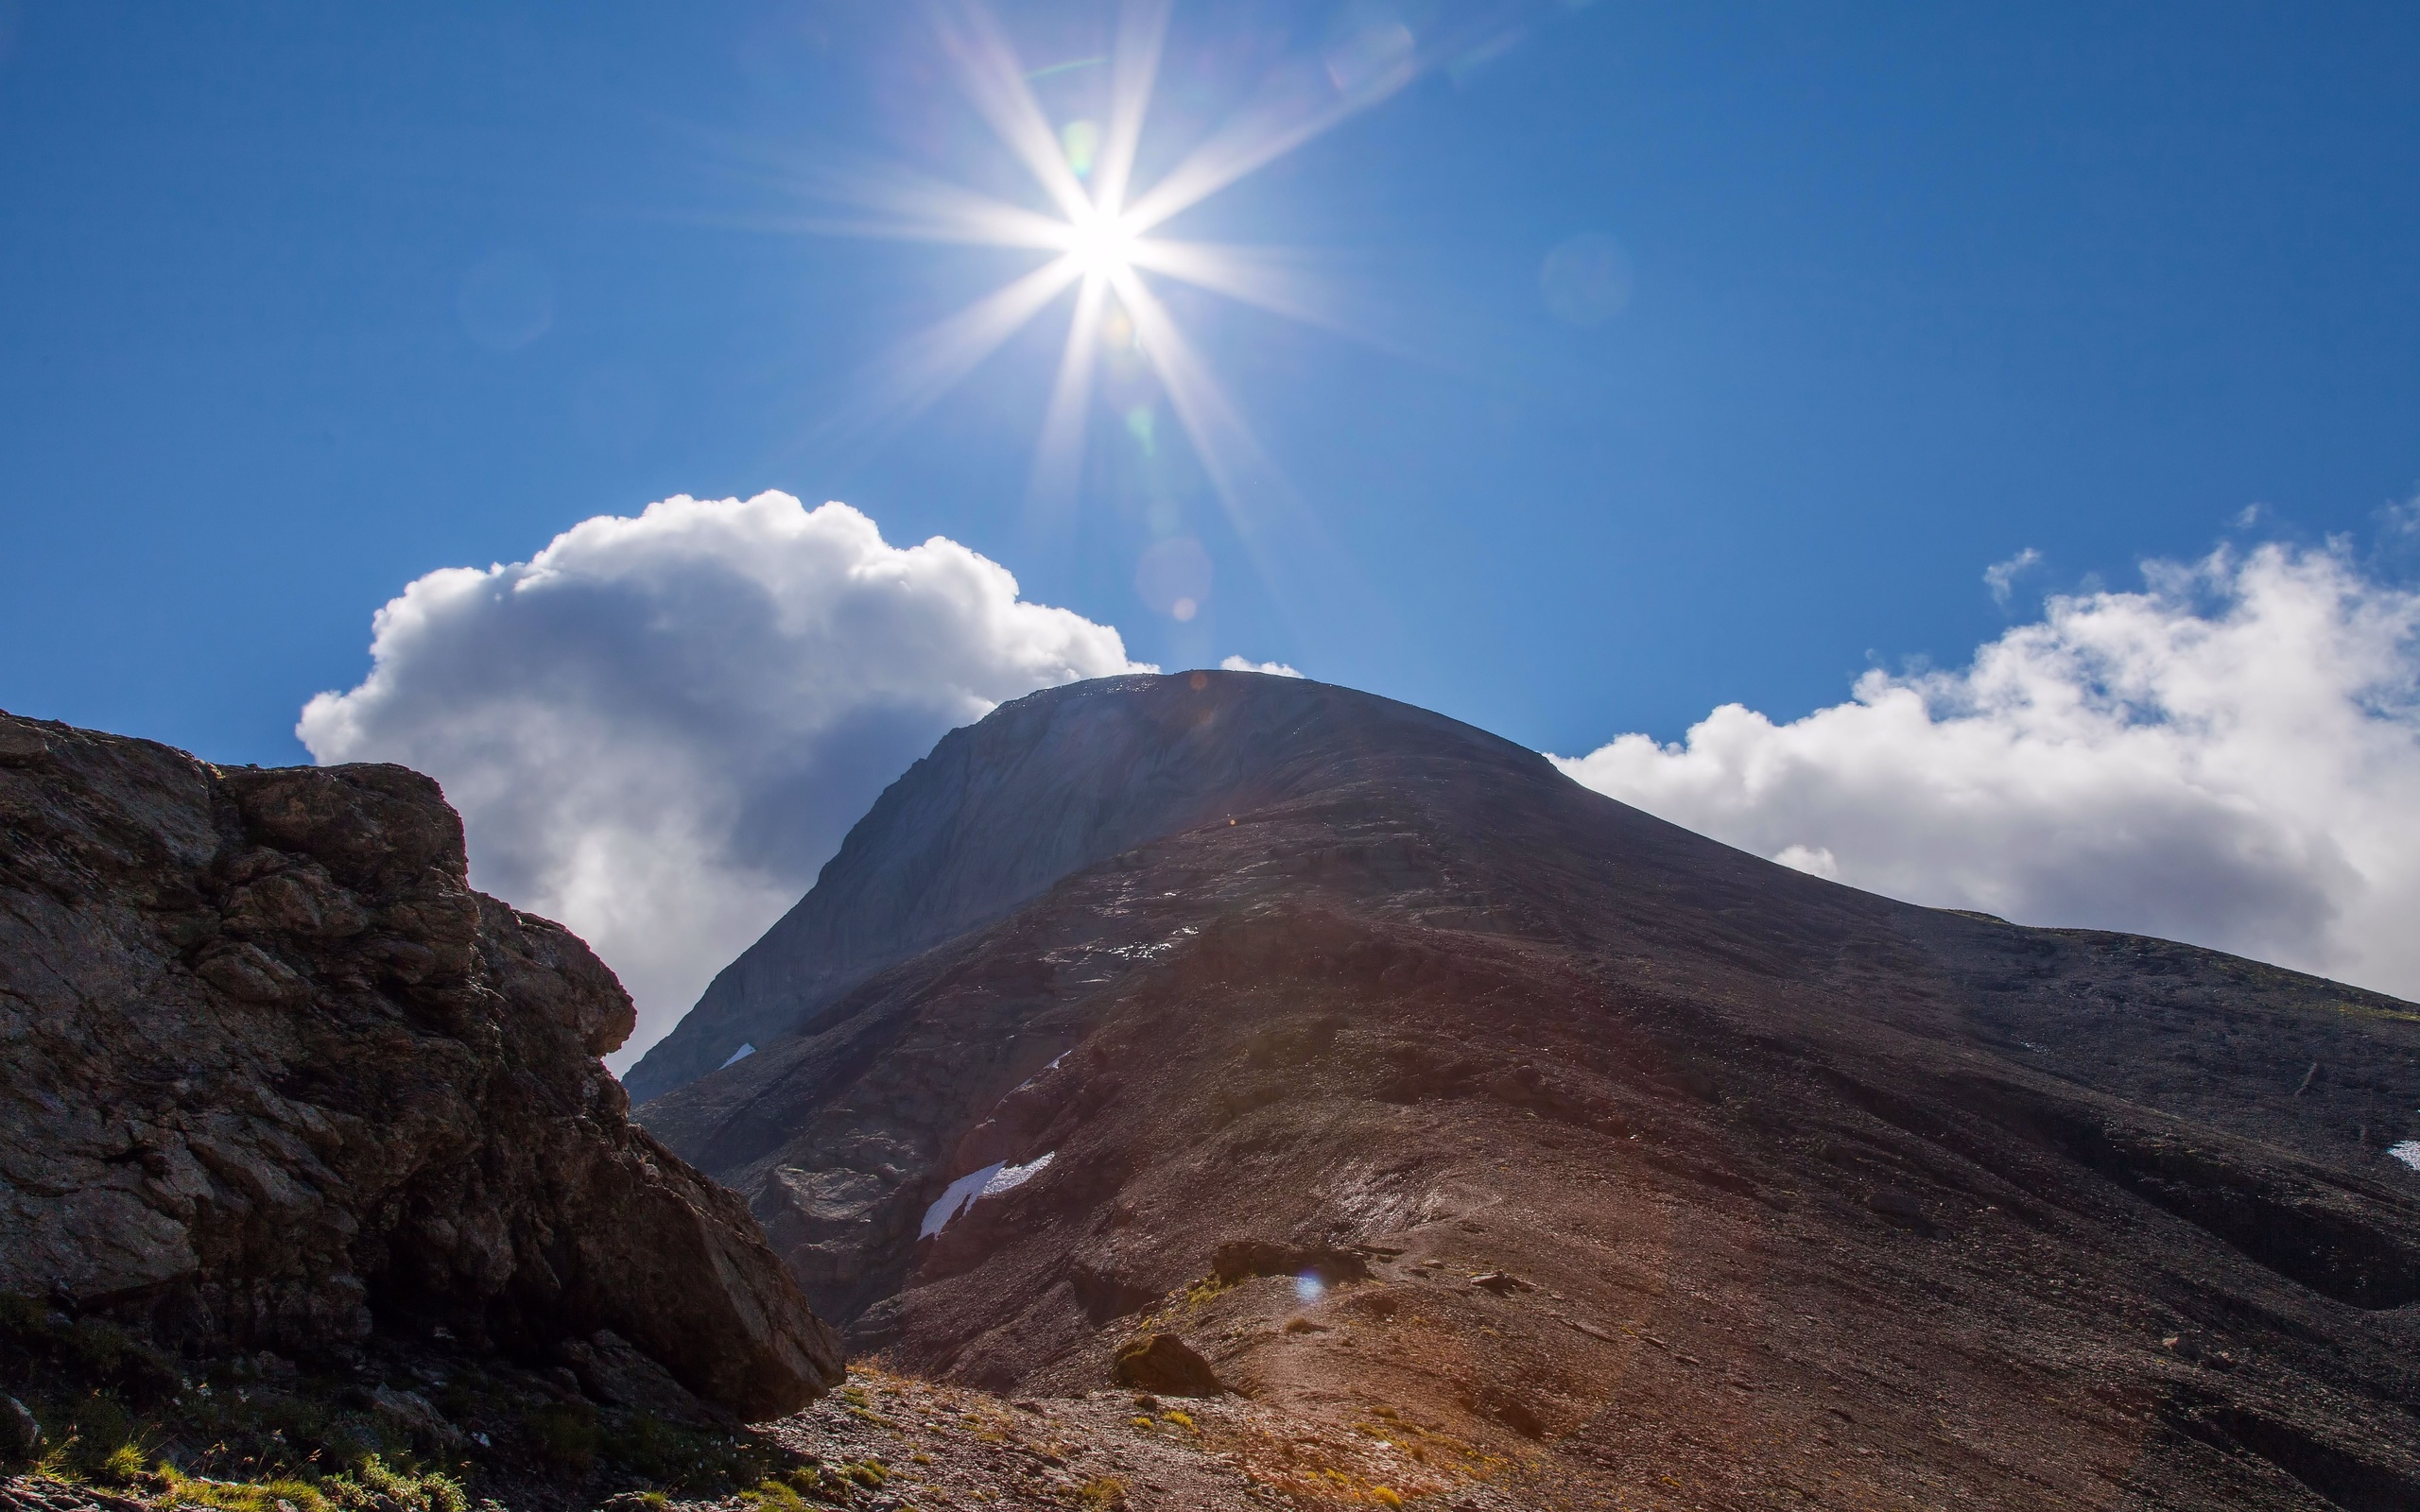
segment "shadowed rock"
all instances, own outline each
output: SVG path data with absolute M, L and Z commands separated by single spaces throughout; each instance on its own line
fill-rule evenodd
M 460 824 L 432 781 L 396 765 L 219 770 L 159 745 L 0 716 L 0 1289 L 139 1324 L 163 1342 L 199 1352 L 268 1349 L 302 1358 L 340 1356 L 378 1330 L 545 1360 L 568 1341 L 628 1340 L 697 1396 L 751 1419 L 792 1411 L 839 1377 L 839 1347 L 775 1262 L 745 1207 L 629 1122 L 624 1093 L 599 1063 L 634 1022 L 628 994 L 579 938 L 468 888 Z
M 1176 1335 L 1163 1332 L 1133 1340 L 1119 1349 L 1114 1362 L 1114 1380 L 1119 1384 L 1145 1391 L 1183 1397 L 1203 1398 L 1220 1395 L 1226 1390 L 1208 1363 Z

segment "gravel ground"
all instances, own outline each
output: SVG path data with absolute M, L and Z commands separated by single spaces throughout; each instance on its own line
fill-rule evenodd
M 1463 1512 L 1491 1512 L 1528 1505 L 1504 1484 L 1525 1478 L 1523 1468 L 1431 1444 L 1412 1423 L 1376 1423 L 1347 1429 L 1297 1419 L 1234 1396 L 1205 1400 L 1115 1392 L 1011 1400 L 981 1392 L 860 1368 L 842 1390 L 770 1429 L 781 1443 L 833 1467 L 876 1462 L 883 1485 L 858 1505 L 927 1509 L 974 1506 L 1119 1508 L 1147 1512 L 1416 1503 Z
M 865 1512 L 941 1512 L 952 1508 L 1046 1508 L 1098 1512 L 1226 1512 L 1409 1505 L 1459 1512 L 1509 1512 L 1536 1504 L 1521 1488 L 1534 1484 L 1531 1468 L 1481 1453 L 1409 1421 L 1377 1419 L 1347 1426 L 1303 1418 L 1234 1396 L 1201 1400 L 1119 1391 L 1014 1400 L 860 1366 L 844 1386 L 801 1413 L 757 1431 L 809 1463 L 783 1480 L 711 1501 L 657 1501 L 628 1491 L 601 1502 L 607 1512 L 798 1512 L 818 1506 Z M 0 1512 L 169 1512 L 169 1504 L 139 1494 L 21 1475 L 0 1479 Z M 477 1500 L 477 1512 L 499 1512 L 522 1500 L 507 1493 L 506 1501 Z M 550 1512 L 562 1503 L 559 1490 L 542 1498 Z

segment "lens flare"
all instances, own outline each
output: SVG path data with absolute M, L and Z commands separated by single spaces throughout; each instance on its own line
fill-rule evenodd
M 1136 161 L 1167 44 L 1172 0 L 1126 0 L 1110 54 L 1028 71 L 995 15 L 979 0 L 937 0 L 932 12 L 942 57 L 975 112 L 1024 167 L 1052 210 L 1043 213 L 894 167 L 819 163 L 807 188 L 819 200 L 855 204 L 864 217 L 794 221 L 803 232 L 1041 250 L 1050 261 L 902 344 L 884 366 L 855 384 L 855 401 L 807 438 L 810 444 L 894 425 L 939 398 L 1071 288 L 1074 307 L 1036 449 L 1028 491 L 1038 500 L 1071 500 L 1078 487 L 1101 355 L 1137 352 L 1151 372 L 1248 550 L 1265 561 L 1267 515 L 1291 493 L 1144 275 L 1179 282 L 1292 318 L 1342 329 L 1273 250 L 1170 240 L 1151 233 L 1173 217 L 1401 89 L 1425 70 L 1503 30 L 1505 7 L 1422 41 L 1399 23 L 1348 40 L 1323 64 L 1277 73 L 1253 102 L 1147 185 L 1134 183 Z M 1107 62 L 1107 111 L 1053 125 L 1031 87 L 1036 79 Z M 1129 429 L 1150 447 L 1149 426 L 1135 431 L 1127 399 L 1116 400 Z

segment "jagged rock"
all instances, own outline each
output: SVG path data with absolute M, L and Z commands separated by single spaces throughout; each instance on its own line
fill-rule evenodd
M 1116 1351 L 1113 1377 L 1118 1384 L 1145 1391 L 1199 1399 L 1221 1395 L 1226 1389 L 1207 1361 L 1176 1335 L 1163 1332 L 1130 1341 Z
M 839 1347 L 775 1262 L 744 1206 L 629 1123 L 624 1093 L 597 1061 L 631 1030 L 631 1004 L 609 971 L 570 933 L 469 889 L 460 826 L 432 781 L 398 766 L 219 770 L 164 747 L 0 715 L 0 1289 L 139 1324 L 164 1342 L 206 1352 L 269 1349 L 305 1359 L 339 1353 L 378 1329 L 527 1353 L 612 1328 L 699 1396 L 749 1418 L 792 1411 L 839 1376 Z

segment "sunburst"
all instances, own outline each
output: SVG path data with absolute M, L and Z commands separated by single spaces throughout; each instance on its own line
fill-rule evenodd
M 1105 329 L 1128 330 L 1247 545 L 1254 546 L 1254 514 L 1284 487 L 1234 404 L 1150 281 L 1170 279 L 1300 320 L 1335 323 L 1268 250 L 1184 241 L 1161 233 L 1171 219 L 1402 88 L 1438 58 L 1458 51 L 1440 36 L 1424 46 L 1405 26 L 1385 20 L 1354 33 L 1305 74 L 1315 87 L 1274 90 L 1227 122 L 1148 186 L 1133 179 L 1170 25 L 1170 0 L 1129 0 L 1121 7 L 1110 55 L 1107 120 L 1053 126 L 1035 94 L 1028 71 L 994 14 L 977 0 L 943 0 L 931 13 L 941 51 L 969 103 L 1031 178 L 1050 210 L 1039 211 L 886 163 L 819 171 L 812 189 L 820 198 L 855 206 L 857 217 L 813 220 L 802 230 L 1038 250 L 1048 260 L 905 341 L 856 385 L 854 402 L 818 429 L 825 438 L 894 424 L 943 396 L 1016 334 L 1073 291 L 1072 311 L 1033 456 L 1029 492 L 1038 500 L 1071 500 L 1078 487 Z M 1458 27 L 1455 41 L 1502 33 L 1501 12 L 1494 27 Z

